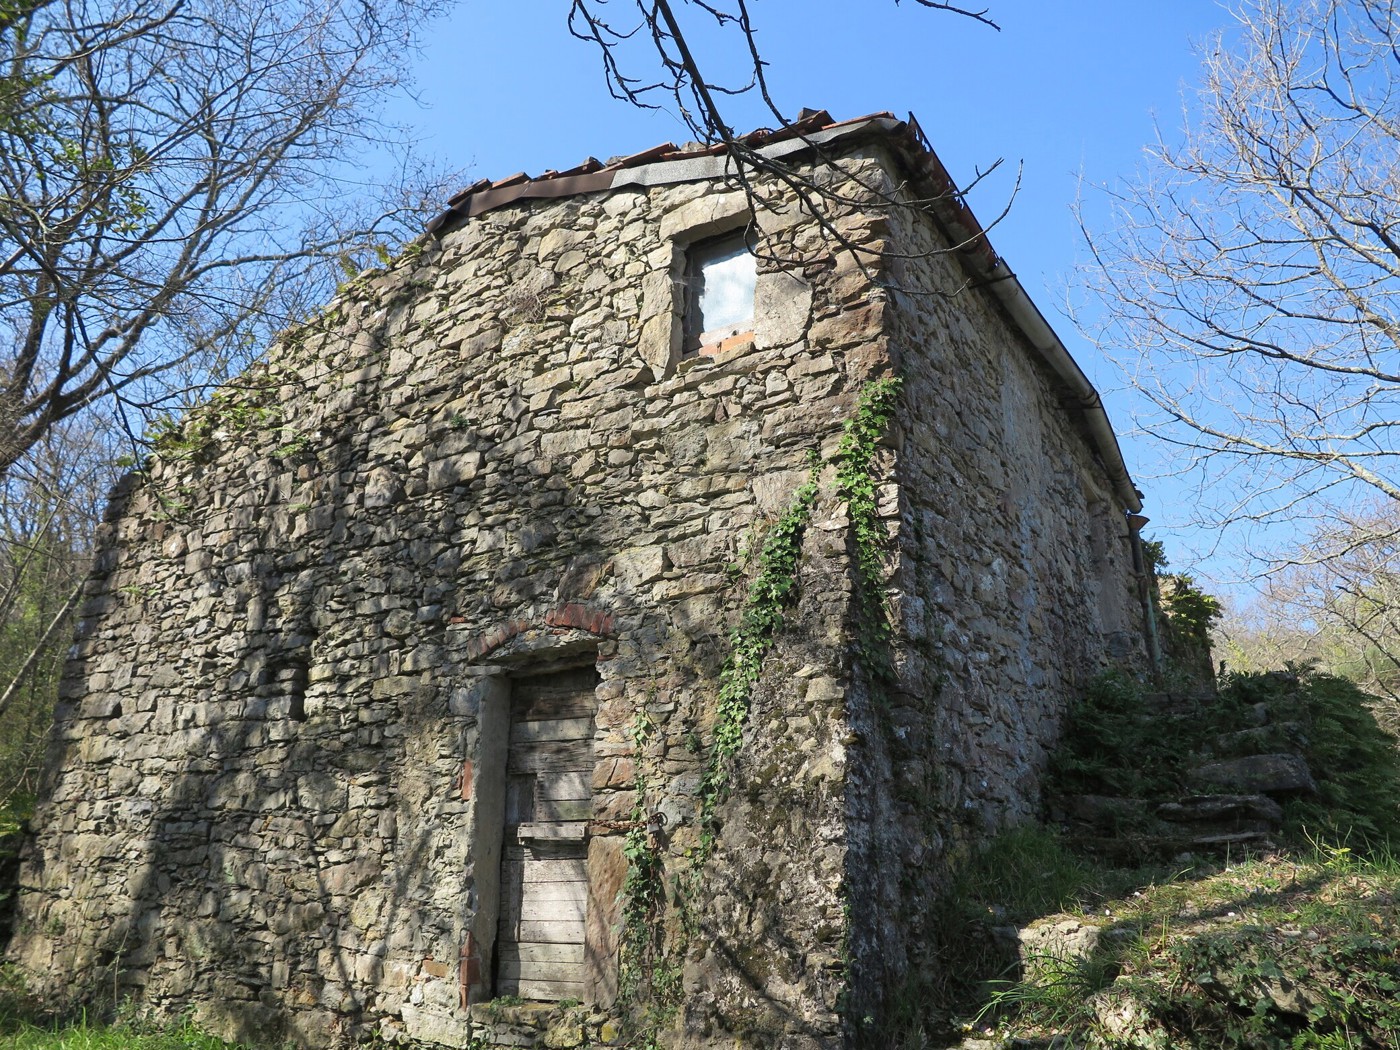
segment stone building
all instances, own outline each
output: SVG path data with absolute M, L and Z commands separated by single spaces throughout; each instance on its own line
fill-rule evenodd
M 744 184 L 725 149 L 663 147 L 607 163 L 471 186 L 394 265 L 352 281 L 318 320 L 284 336 L 255 367 L 161 438 L 151 461 L 113 494 L 68 668 L 10 956 L 49 997 L 130 998 L 157 1014 L 189 1009 L 217 1031 L 271 1043 L 338 1044 L 372 1031 L 450 1046 L 615 1043 L 643 1031 L 680 1047 L 872 1045 L 893 996 L 936 973 L 935 905 L 949 866 L 991 833 L 1036 811 L 1040 775 L 1068 696 L 1104 666 L 1147 660 L 1133 516 L 1141 507 L 1096 394 L 981 232 L 915 124 L 882 114 L 842 123 L 809 112 L 794 130 L 748 136 Z

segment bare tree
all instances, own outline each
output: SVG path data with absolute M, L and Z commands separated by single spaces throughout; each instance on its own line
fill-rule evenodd
M 413 34 L 427 5 L 418 0 L 371 4 L 358 0 L 140 0 L 121 6 L 99 0 L 0 0 L 0 330 L 10 349 L 0 352 L 0 475 L 54 424 L 105 398 L 149 410 L 169 398 L 172 375 L 224 379 L 275 331 L 324 300 L 334 282 L 319 265 L 378 241 L 399 243 L 411 230 L 382 214 L 346 215 L 343 189 L 327 171 L 354 145 L 385 133 L 368 117 L 369 105 L 402 79 Z M 613 95 L 644 107 L 669 99 L 697 138 L 730 147 L 748 190 L 753 172 L 777 173 L 820 215 L 823 189 L 796 179 L 729 126 L 717 100 L 744 91 L 759 91 L 780 128 L 792 124 L 769 94 L 747 0 L 637 0 L 608 9 L 601 0 L 572 0 L 568 21 L 575 34 L 597 45 Z M 707 79 L 686 36 L 698 19 L 715 23 L 747 54 L 753 75 L 744 84 L 727 85 Z M 993 25 L 986 12 L 936 0 L 914 2 Z M 656 72 L 649 78 L 628 72 L 633 59 Z
M 402 78 L 421 13 L 415 0 L 370 5 L 354 0 L 139 0 L 118 6 L 97 0 L 9 1 L 0 28 L 0 306 L 0 473 L 4 474 L 57 423 L 106 398 L 150 408 L 171 395 L 163 380 L 173 368 L 194 363 L 197 374 L 218 378 L 329 289 L 325 262 L 352 257 L 377 240 L 402 240 L 394 211 L 357 214 L 343 203 L 350 195 L 332 171 L 354 145 L 381 140 L 388 130 L 374 121 L 372 105 Z
M 1309 557 L 1279 568 L 1269 579 L 1263 595 L 1227 619 L 1222 629 L 1230 666 L 1255 671 L 1262 660 L 1277 668 L 1286 662 L 1313 666 L 1351 679 L 1376 696 L 1387 698 L 1391 711 L 1400 711 L 1400 568 L 1400 544 L 1387 506 L 1370 504 L 1346 520 L 1313 530 L 1306 545 Z
M 1148 153 L 1142 175 L 1110 194 L 1116 211 L 1106 233 L 1085 229 L 1096 265 L 1089 274 L 1100 313 L 1098 343 L 1129 355 L 1128 378 L 1154 409 L 1142 422 L 1151 433 L 1175 445 L 1185 470 L 1198 471 L 1214 522 L 1294 523 L 1300 518 L 1345 524 L 1358 503 L 1379 495 L 1388 504 L 1400 498 L 1400 45 L 1400 7 L 1390 0 L 1244 0 L 1234 28 L 1201 48 L 1204 84 L 1188 106 L 1180 143 L 1161 139 Z M 1395 536 L 1393 512 L 1376 521 L 1383 536 Z
M 681 9 L 723 31 L 729 31 L 736 45 L 746 56 L 747 78 L 732 84 L 709 80 L 688 37 L 692 34 L 670 0 L 635 0 L 621 5 L 621 12 L 607 7 L 607 0 L 571 0 L 568 18 L 571 32 L 578 38 L 598 46 L 611 96 L 642 108 L 659 108 L 669 102 L 698 141 L 736 145 L 736 133 L 724 116 L 719 101 L 725 97 L 756 91 L 777 123 L 784 128 L 792 123 L 771 96 L 748 0 L 685 0 Z M 977 9 L 935 0 L 913 0 L 918 6 L 964 16 L 996 29 L 988 9 Z M 636 73 L 631 63 L 648 68 L 648 73 Z
M 739 134 L 725 116 L 724 101 L 740 94 L 757 94 L 778 130 L 800 130 L 802 113 L 794 114 L 780 106 L 770 89 L 749 0 L 632 0 L 610 7 L 607 0 L 571 0 L 567 22 L 574 37 L 597 46 L 608 88 L 614 98 L 644 109 L 671 108 L 698 142 L 723 147 L 734 163 L 733 176 L 750 200 L 755 216 L 770 208 L 780 196 L 791 192 L 832 242 L 865 262 L 877 254 L 888 260 L 896 253 L 874 250 L 846 238 L 832 220 L 833 209 L 857 203 L 795 166 L 763 154 L 764 133 Z M 706 30 L 717 30 L 728 46 L 742 55 L 740 78 L 732 82 L 711 78 L 693 41 Z M 857 179 L 864 208 L 883 198 L 887 206 L 921 208 L 938 201 L 962 197 L 1002 163 L 999 159 L 963 186 L 940 189 L 938 197 L 927 200 L 883 193 Z M 935 0 L 913 0 L 920 7 L 961 16 L 998 30 L 987 9 Z M 778 192 L 771 199 L 758 188 L 756 176 L 772 176 Z M 819 144 L 802 135 L 821 161 L 831 161 Z M 797 260 L 770 255 L 772 262 L 789 266 Z M 750 249 L 758 254 L 772 253 L 773 248 L 761 249 L 751 239 Z M 997 223 L 1009 207 L 1009 202 L 989 228 Z

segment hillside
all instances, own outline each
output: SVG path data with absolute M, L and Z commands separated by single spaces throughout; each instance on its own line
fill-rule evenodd
M 1276 674 L 1228 678 L 1217 696 L 1144 697 L 1124 680 L 1100 681 L 1074 713 L 1054 774 L 1056 826 L 1024 828 L 1008 834 L 963 872 L 950 918 L 946 960 L 961 977 L 948 990 L 961 998 L 951 1012 L 955 1033 L 941 1042 L 911 1031 L 895 1034 L 907 1047 L 949 1045 L 966 1050 L 1125 1047 L 1219 1050 L 1341 1050 L 1400 1047 L 1400 913 L 1400 862 L 1391 850 L 1400 817 L 1395 742 L 1378 728 L 1363 693 L 1335 677 Z M 1214 825 L 1182 821 L 1182 813 L 1211 814 Z M 1221 784 L 1224 770 L 1254 783 Z

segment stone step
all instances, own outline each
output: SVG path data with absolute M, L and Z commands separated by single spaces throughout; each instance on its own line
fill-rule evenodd
M 1218 703 L 1218 696 L 1213 692 L 1193 689 L 1181 691 L 1160 691 L 1143 694 L 1141 700 L 1141 710 L 1145 713 L 1157 715 L 1170 714 L 1187 714 Z
M 1089 795 L 1072 796 L 1056 801 L 1054 817 L 1067 826 L 1069 837 L 1080 848 L 1108 858 L 1131 863 L 1193 851 L 1215 852 L 1234 847 L 1267 846 L 1282 827 L 1283 812 L 1277 801 L 1261 793 L 1191 794 L 1168 802 L 1156 802 L 1139 799 Z
M 1143 827 L 1151 822 L 1151 805 L 1147 800 L 1125 797 L 1089 794 L 1067 796 L 1054 800 L 1050 807 L 1051 818 L 1059 822 L 1109 831 L 1124 831 Z
M 1262 794 L 1202 795 L 1187 796 L 1174 802 L 1159 804 L 1153 814 L 1163 820 L 1208 834 L 1218 832 L 1266 832 L 1276 830 L 1281 827 L 1283 816 L 1282 808 L 1276 801 Z
M 1073 848 L 1098 857 L 1108 863 L 1130 866 L 1169 861 L 1186 854 L 1206 853 L 1214 855 L 1241 850 L 1268 850 L 1276 847 L 1274 836 L 1265 832 L 1241 831 L 1194 835 L 1184 834 L 1169 835 L 1097 836 L 1085 833 L 1070 833 L 1069 840 Z
M 1282 824 L 1282 810 L 1278 803 L 1262 793 L 1190 794 L 1165 802 L 1123 797 L 1094 795 L 1075 795 L 1056 800 L 1054 816 L 1061 822 L 1104 831 L 1140 831 L 1167 830 L 1160 827 L 1162 821 L 1185 830 L 1273 830 Z
M 1217 791 L 1244 794 L 1262 794 L 1288 796 L 1316 794 L 1318 789 L 1305 760 L 1300 755 L 1289 753 L 1273 753 L 1207 762 L 1188 772 L 1187 782 L 1205 792 Z
M 1257 754 L 1278 751 L 1280 747 L 1305 746 L 1307 739 L 1304 727 L 1298 721 L 1284 721 L 1249 728 L 1219 735 L 1212 742 L 1212 749 L 1218 753 L 1238 755 L 1243 754 Z

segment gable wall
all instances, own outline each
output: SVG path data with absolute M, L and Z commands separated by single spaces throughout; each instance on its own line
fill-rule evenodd
M 759 326 L 760 343 L 662 375 L 654 356 L 670 335 L 672 236 L 714 219 L 705 185 L 510 206 L 473 221 L 384 275 L 361 278 L 317 324 L 290 339 L 194 419 L 113 507 L 57 720 L 48 799 L 37 816 L 14 957 L 50 995 L 121 993 L 167 1013 L 193 1002 L 205 1023 L 242 1038 L 332 1043 L 379 1019 L 412 1036 L 463 1046 L 473 1029 L 462 996 L 489 997 L 492 822 L 499 821 L 500 704 L 511 673 L 597 660 L 595 820 L 632 818 L 639 773 L 647 782 L 646 808 L 669 818 L 662 851 L 670 877 L 696 842 L 695 805 L 720 665 L 758 540 L 807 476 L 809 450 L 832 446 L 861 382 L 882 368 L 860 290 L 818 265 Z M 809 534 L 798 627 L 784 638 L 754 705 L 762 728 L 741 759 L 784 789 L 780 822 L 760 791 L 732 798 L 711 889 L 696 894 L 710 952 L 687 976 L 697 1028 L 790 1026 L 817 1040 L 834 1038 L 844 861 L 841 827 L 843 536 L 836 526 Z M 599 885 L 590 944 L 614 953 L 623 830 L 598 828 L 588 858 Z M 615 995 L 615 967 L 596 995 Z M 829 486 L 817 513 L 836 513 Z

